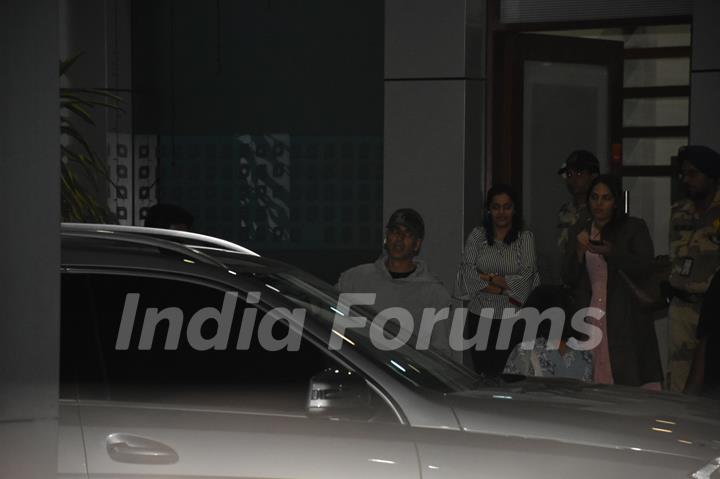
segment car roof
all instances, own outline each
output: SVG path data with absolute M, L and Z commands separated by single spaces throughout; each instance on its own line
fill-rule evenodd
M 293 268 L 289 265 L 262 257 L 253 251 L 231 242 L 209 236 L 179 231 L 129 226 L 93 224 L 61 223 L 62 251 L 62 265 L 69 266 L 115 267 L 169 271 L 177 271 L 179 262 L 202 265 L 208 271 L 217 270 L 227 274 L 228 270 L 232 272 L 260 272 L 283 271 Z
M 135 234 L 162 239 L 189 246 L 200 246 L 235 252 L 255 256 L 260 256 L 256 252 L 232 242 L 218 238 L 201 234 L 185 231 L 168 229 L 121 225 L 78 223 L 61 223 L 61 232 L 95 232 L 107 234 L 117 233 L 126 234 Z

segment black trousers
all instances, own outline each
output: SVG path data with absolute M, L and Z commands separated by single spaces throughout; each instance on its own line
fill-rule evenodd
M 474 338 L 477 333 L 480 322 L 490 322 L 489 334 L 486 349 L 478 351 L 475 345 L 471 351 L 474 369 L 479 374 L 483 374 L 487 376 L 499 376 L 503 371 L 508 358 L 514 346 L 522 340 L 522 332 L 519 336 L 515 330 L 511 336 L 510 343 L 507 348 L 498 350 L 496 346 L 500 330 L 502 319 L 498 318 L 493 319 L 483 318 L 468 311 L 464 335 L 466 339 Z M 477 342 L 482 343 L 482 337 L 479 337 Z M 483 329 L 487 329 L 486 325 Z

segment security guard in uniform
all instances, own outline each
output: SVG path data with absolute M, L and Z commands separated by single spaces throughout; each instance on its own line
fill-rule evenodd
M 681 168 L 681 177 L 687 193 L 687 198 L 673 204 L 670 222 L 670 257 L 672 264 L 668 295 L 671 299 L 668 312 L 670 325 L 669 343 L 668 388 L 673 391 L 683 392 L 697 344 L 696 330 L 703 297 L 715 272 L 720 266 L 720 193 L 717 188 L 720 175 L 720 155 L 709 147 L 692 145 L 681 148 L 678 155 Z
M 591 152 L 584 150 L 576 150 L 571 153 L 562 168 L 558 169 L 558 174 L 564 178 L 568 191 L 572 196 L 572 200 L 562 205 L 558 214 L 558 247 L 560 252 L 564 254 L 568 239 L 568 230 L 579 221 L 588 221 L 590 217 L 586 203 L 588 191 L 593 180 L 599 173 L 599 161 Z

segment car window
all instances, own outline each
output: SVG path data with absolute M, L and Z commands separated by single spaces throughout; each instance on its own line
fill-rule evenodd
M 368 319 L 365 326 L 345 329 L 342 335 L 347 339 L 343 346 L 359 349 L 364 357 L 372 361 L 400 379 L 418 387 L 443 393 L 467 390 L 476 388 L 480 379 L 474 372 L 460 365 L 431 348 L 427 350 L 416 350 L 414 346 L 417 339 L 415 332 L 410 332 L 410 339 L 404 344 L 392 350 L 381 350 L 373 345 L 370 336 L 371 329 L 377 326 L 373 319 L 378 312 L 368 307 L 360 306 L 352 306 L 348 312 L 353 316 L 361 316 Z M 274 288 L 287 299 L 299 306 L 308 310 L 318 322 L 327 327 L 329 335 L 337 315 L 343 307 L 339 305 L 339 292 L 332 286 L 300 270 L 295 270 L 253 275 L 258 279 Z M 390 321 L 381 326 L 386 337 L 397 337 L 400 326 L 397 322 Z
M 242 324 L 253 322 L 242 292 L 236 303 L 227 341 L 218 340 L 209 350 L 199 350 L 189 335 L 190 318 L 201 309 L 211 307 L 222 313 L 225 290 L 192 282 L 163 278 L 129 275 L 75 273 L 63 275 L 63 298 L 61 364 L 65 384 L 71 376 L 77 377 L 79 394 L 82 399 L 102 399 L 226 407 L 254 410 L 305 413 L 310 378 L 327 368 L 337 368 L 340 364 L 302 337 L 297 352 L 285 348 L 272 352 L 261 345 L 256 331 L 249 335 L 250 341 L 239 350 L 237 344 Z M 223 337 L 215 320 L 207 320 L 199 331 L 204 339 Z M 272 335 L 276 338 L 288 337 L 288 320 L 282 319 L 273 324 Z M 174 319 L 159 320 L 150 344 L 149 340 L 153 314 L 164 310 Z M 117 340 L 131 323 L 132 328 L 124 347 Z M 260 309 L 255 312 L 255 329 L 263 313 Z M 137 294 L 137 309 L 129 298 Z M 124 320 L 123 313 L 134 321 Z
M 90 313 L 89 304 L 87 300 L 89 292 L 85 277 L 80 275 L 71 275 L 63 274 L 61 286 L 61 317 L 60 340 L 60 360 L 59 369 L 60 384 L 59 394 L 62 399 L 75 399 L 78 395 L 78 381 L 80 373 L 78 366 L 83 359 L 81 354 L 83 342 L 92 337 L 89 330 L 81 327 L 81 318 L 87 318 Z M 99 371 L 91 372 L 93 368 L 98 366 L 98 362 L 87 362 L 83 374 L 90 374 L 94 378 L 99 377 Z

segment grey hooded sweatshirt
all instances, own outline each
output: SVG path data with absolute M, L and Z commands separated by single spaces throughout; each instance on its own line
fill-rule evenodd
M 400 307 L 410 311 L 415 324 L 414 331 L 415 335 L 419 332 L 420 324 L 425 308 L 442 309 L 450 306 L 451 298 L 448 292 L 439 279 L 429 272 L 424 261 L 415 258 L 416 270 L 406 278 L 393 279 L 385 265 L 386 257 L 381 257 L 374 263 L 363 264 L 352 268 L 342 273 L 338 281 L 337 288 L 343 293 L 376 293 L 376 302 L 372 307 L 378 312 L 391 307 Z M 450 356 L 449 340 L 450 318 L 437 323 L 434 328 L 430 343 L 433 348 Z

